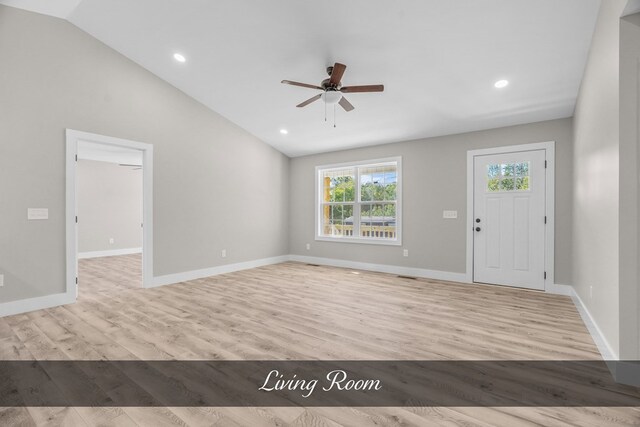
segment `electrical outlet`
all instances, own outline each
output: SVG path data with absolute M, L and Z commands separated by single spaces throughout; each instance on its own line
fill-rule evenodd
M 306 246 L 306 250 L 310 250 L 311 248 L 311 247 L 310 243 L 307 243 Z
M 226 248 L 225 250 L 224 248 L 221 252 L 221 256 L 222 258 L 226 258 L 227 254 Z
M 3 286 L 4 286 L 4 275 L 2 274 L 0 274 L 0 287 Z
M 114 244 L 114 238 L 110 238 L 109 240 L 109 244 Z
M 409 256 L 409 252 L 408 249 L 404 249 L 403 251 L 403 255 L 404 257 L 408 257 Z

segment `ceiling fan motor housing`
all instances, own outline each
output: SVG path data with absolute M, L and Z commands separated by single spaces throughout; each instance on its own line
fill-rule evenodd
M 321 86 L 325 89 L 325 91 L 329 90 L 333 90 L 335 91 L 340 90 L 341 86 L 340 82 L 339 84 L 335 86 L 331 85 L 330 80 L 331 79 L 326 79 L 321 82 Z M 328 67 L 331 68 L 333 67 Z

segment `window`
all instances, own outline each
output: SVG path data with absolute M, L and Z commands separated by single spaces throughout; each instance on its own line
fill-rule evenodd
M 493 164 L 487 165 L 487 192 L 512 191 L 528 191 L 530 184 L 529 170 L 530 162 L 521 162 L 523 163 L 500 164 Z
M 400 199 L 401 193 L 401 158 L 394 158 L 375 161 L 320 167 L 316 168 L 318 193 L 316 205 L 317 210 L 316 239 L 327 240 L 400 245 L 401 241 L 400 235 L 401 207 Z

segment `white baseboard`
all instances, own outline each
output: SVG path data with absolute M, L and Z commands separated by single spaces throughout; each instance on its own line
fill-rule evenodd
M 142 247 L 136 248 L 131 248 L 108 250 L 100 251 L 96 251 L 82 252 L 78 253 L 78 259 L 84 259 L 102 257 L 115 256 L 142 253 Z
M 582 319 L 604 360 L 611 361 L 618 360 L 618 356 L 609 343 L 600 329 L 589 311 L 573 287 L 571 287 L 571 297 Z
M 299 255 L 290 255 L 288 260 L 306 263 L 348 268 L 401 275 L 431 279 L 437 280 L 461 282 L 467 282 L 466 274 L 424 269 L 419 268 L 370 263 L 359 262 L 337 259 L 305 256 Z
M 152 283 L 144 286 L 148 288 L 161 286 L 188 281 L 243 270 L 269 265 L 276 264 L 288 261 L 290 257 L 289 255 L 284 255 L 275 257 L 267 258 L 231 264 L 224 265 L 208 268 L 154 277 Z
M 0 303 L 0 317 L 9 316 L 52 307 L 63 305 L 75 302 L 75 296 L 64 293 L 58 293 L 60 294 L 55 294 L 32 298 Z
M 569 285 L 557 284 L 546 284 L 545 287 L 545 292 L 548 293 L 552 294 L 568 296 L 572 296 L 574 293 L 573 287 Z

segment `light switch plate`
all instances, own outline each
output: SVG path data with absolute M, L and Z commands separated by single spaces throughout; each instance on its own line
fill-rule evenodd
M 46 220 L 50 217 L 49 216 L 48 208 L 28 208 L 28 210 L 27 214 L 28 220 Z
M 4 286 L 4 275 L 2 274 L 0 274 L 0 287 Z
M 448 219 L 457 219 L 458 215 L 457 216 L 458 212 L 454 210 L 447 210 L 443 211 L 443 218 Z

